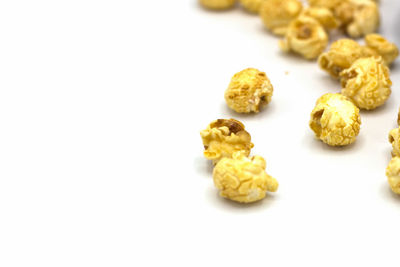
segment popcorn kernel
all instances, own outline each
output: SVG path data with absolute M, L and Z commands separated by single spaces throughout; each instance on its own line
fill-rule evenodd
M 309 17 L 305 16 L 301 16 L 296 19 L 290 23 L 285 36 L 285 39 L 280 41 L 279 45 L 283 51 L 287 52 L 291 51 L 300 55 L 307 59 L 314 59 L 318 57 L 325 49 L 328 43 L 328 36 L 323 27 L 316 19 Z
M 201 5 L 206 8 L 208 9 L 221 10 L 232 8 L 235 5 L 236 1 L 237 0 L 199 0 Z
M 329 93 L 324 95 L 317 100 L 316 105 L 311 114 L 311 117 L 309 125 L 314 132 L 316 137 L 325 143 L 331 146 L 342 146 L 350 144 L 355 141 L 360 129 L 361 121 L 358 108 L 346 97 L 340 94 L 335 94 Z
M 342 94 L 348 97 L 360 108 L 369 110 L 374 109 L 384 104 L 391 94 L 391 87 L 392 83 L 389 76 L 389 69 L 383 63 L 381 58 L 371 57 L 366 58 L 361 58 L 355 61 L 350 68 L 347 69 L 340 73 L 342 88 Z
M 265 73 L 253 68 L 249 68 L 235 74 L 232 78 L 230 83 L 225 93 L 225 99 L 228 106 L 232 109 L 239 113 L 259 112 L 260 108 L 267 105 L 271 100 L 273 93 L 273 87 L 270 82 L 270 81 Z
M 207 129 L 201 131 L 200 133 L 203 143 L 205 149 L 204 154 L 205 157 L 210 160 L 213 160 L 214 164 L 218 162 L 221 158 L 226 157 L 230 158 L 236 152 L 241 150 L 244 155 L 248 156 L 252 147 L 255 146 L 251 142 L 251 138 L 250 134 L 246 131 L 244 126 L 241 122 L 234 119 L 219 119 L 214 121 L 208 125 Z
M 400 157 L 396 157 L 393 157 L 389 163 L 386 170 L 386 175 L 388 179 L 388 182 L 392 191 L 397 194 L 400 194 Z
M 221 196 L 237 202 L 248 203 L 257 201 L 263 199 L 266 195 L 266 191 L 275 192 L 278 188 L 278 182 L 265 172 L 266 164 L 265 160 L 260 156 L 254 156 L 249 158 L 241 152 L 233 153 L 233 158 L 224 158 L 219 161 L 215 167 L 213 173 L 214 184 L 220 191 Z
M 269 30 L 273 33 L 277 35 L 285 35 L 289 24 L 294 19 L 301 13 L 302 9 L 302 3 L 298 0 L 265 0 L 262 4 L 260 10 L 260 15 L 264 25 Z

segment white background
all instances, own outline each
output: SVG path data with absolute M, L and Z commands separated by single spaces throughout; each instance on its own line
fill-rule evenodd
M 399 250 L 400 198 L 391 193 L 384 173 L 392 151 L 386 135 L 395 127 L 399 102 L 400 61 L 392 68 L 393 94 L 384 106 L 374 111 L 362 113 L 362 128 L 356 144 L 343 148 L 331 148 L 316 140 L 308 126 L 309 115 L 317 98 L 326 92 L 338 92 L 341 86 L 318 68 L 317 64 L 279 51 L 278 38 L 265 31 L 258 16 L 248 14 L 239 8 L 226 12 L 212 12 L 201 9 L 194 0 L 168 1 L 159 0 L 101 1 L 78 0 L 66 1 L 29 1 L 16 0 L 0 2 L 0 266 L 296 266 L 398 266 Z M 252 153 L 261 155 L 267 159 L 267 171 L 281 183 L 278 192 L 257 203 L 241 205 L 220 198 L 211 178 L 212 166 L 202 156 L 202 145 L 199 133 L 211 120 L 231 117 L 241 120 L 251 134 L 255 145 Z M 259 114 L 240 115 L 227 110 L 223 95 L 232 75 L 248 66 L 266 71 L 275 89 L 271 104 Z M 397 0 L 383 0 L 381 33 L 400 45 L 400 6 Z

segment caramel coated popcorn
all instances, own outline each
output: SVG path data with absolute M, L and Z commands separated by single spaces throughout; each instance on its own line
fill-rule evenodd
M 362 57 L 363 57 L 365 52 L 361 45 L 359 45 L 356 41 L 349 39 L 340 39 L 340 40 L 333 42 L 329 50 L 329 51 L 322 53 L 319 57 L 318 62 L 320 67 L 324 70 L 328 72 L 331 76 L 335 78 L 339 78 L 339 74 L 345 69 L 349 68 L 353 63 L 353 62 Z
M 400 157 L 400 128 L 394 128 L 396 129 L 392 129 L 389 134 L 389 138 L 388 139 L 391 144 L 393 149 L 392 152 L 392 156 L 395 156 Z
M 348 97 L 360 108 L 369 110 L 374 109 L 384 104 L 390 95 L 391 93 L 391 87 L 392 83 L 389 76 L 389 69 L 383 63 L 381 57 L 369 57 L 359 59 L 354 62 L 351 67 L 340 73 L 342 88 L 342 94 Z
M 388 179 L 388 182 L 390 186 L 392 191 L 397 194 L 400 194 L 400 157 L 395 156 L 397 157 L 393 157 L 389 163 L 386 170 L 386 175 Z
M 316 19 L 306 16 L 301 16 L 291 22 L 289 26 L 285 35 L 285 39 L 280 41 L 280 46 L 283 51 L 287 52 L 291 51 L 300 55 L 307 59 L 314 59 L 318 57 L 325 49 L 328 43 L 328 36 L 323 27 Z
M 204 147 L 205 148 L 204 155 L 207 159 L 212 160 L 216 164 L 221 158 L 226 157 L 231 158 L 234 152 L 241 151 L 244 155 L 248 156 L 252 147 L 255 146 L 251 142 L 251 138 L 250 134 L 246 131 L 244 126 L 241 122 L 234 119 L 218 119 L 209 124 L 208 127 L 200 132 Z
M 267 0 L 239 0 L 239 1 L 244 8 L 248 11 L 252 13 L 259 13 L 259 12 L 261 8 L 262 3 Z
M 325 143 L 331 146 L 342 146 L 350 144 L 355 141 L 360 129 L 361 121 L 358 108 L 346 97 L 340 94 L 336 94 L 328 93 L 319 98 L 314 109 L 311 114 L 310 127 L 314 132 L 316 137 Z
M 199 0 L 201 5 L 206 8 L 211 9 L 218 10 L 222 10 L 231 8 L 235 5 L 236 1 L 237 0 Z
M 338 6 L 334 7 L 334 11 L 336 16 L 339 20 L 348 35 L 354 38 L 357 38 L 376 31 L 378 27 L 380 22 L 380 18 L 379 11 L 377 4 L 373 1 L 369 0 L 346 0 L 341 2 Z
M 242 113 L 259 112 L 260 108 L 268 104 L 271 100 L 273 92 L 273 87 L 265 73 L 258 70 L 254 68 L 249 68 L 235 74 L 232 78 L 230 83 L 225 93 L 225 98 L 226 102 L 229 107 L 237 112 Z
M 265 0 L 262 4 L 260 10 L 260 15 L 263 22 L 266 28 L 275 34 L 280 35 L 285 35 L 289 24 L 294 19 L 301 13 L 302 9 L 302 3 L 298 0 Z
M 338 20 L 335 17 L 333 13 L 330 9 L 322 7 L 310 7 L 306 9 L 305 9 L 303 13 L 303 15 L 314 18 L 315 19 L 327 30 L 337 28 L 339 24 Z
M 394 43 L 392 43 L 387 40 L 382 36 L 378 34 L 369 34 L 365 36 L 365 42 L 367 47 L 371 49 L 378 55 L 382 56 L 383 59 L 386 64 L 389 65 L 398 57 L 399 53 L 399 51 L 397 47 Z
M 220 196 L 239 202 L 246 203 L 254 202 L 263 199 L 266 195 L 266 191 L 275 192 L 278 188 L 278 182 L 265 172 L 266 164 L 265 160 L 260 156 L 255 156 L 248 158 L 245 154 L 238 152 L 234 154 L 232 158 L 224 158 L 219 161 L 215 167 L 213 173 L 213 178 L 215 186 L 220 190 Z

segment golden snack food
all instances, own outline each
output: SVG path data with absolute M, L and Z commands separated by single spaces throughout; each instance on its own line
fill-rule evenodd
M 384 104 L 391 94 L 391 87 L 392 83 L 390 79 L 389 69 L 382 61 L 381 57 L 370 57 L 366 58 L 361 58 L 355 61 L 350 68 L 345 70 L 340 73 L 342 88 L 342 94 L 350 98 L 359 108 L 369 110 L 374 109 Z
M 266 0 L 239 0 L 240 4 L 248 11 L 252 13 L 256 13 L 258 14 L 261 8 L 262 3 Z
M 268 30 L 277 35 L 285 35 L 287 28 L 291 21 L 295 19 L 302 11 L 302 3 L 298 0 L 265 0 L 262 4 L 260 10 L 260 15 L 263 23 Z
M 235 5 L 236 1 L 237 0 L 199 0 L 200 4 L 204 7 L 208 9 L 219 10 L 229 9 L 233 7 Z
M 309 6 L 314 7 L 320 7 L 327 8 L 331 10 L 332 10 L 342 2 L 344 0 L 308 0 L 308 2 Z
M 397 48 L 396 44 L 392 43 L 387 40 L 382 36 L 378 34 L 367 34 L 364 39 L 367 47 L 373 50 L 374 51 L 383 58 L 383 61 L 388 65 L 389 65 L 398 57 L 399 53 L 398 46 Z
M 391 144 L 393 149 L 392 152 L 392 156 L 396 156 L 400 157 L 400 128 L 394 128 L 396 129 L 392 129 L 389 133 L 389 135 L 388 139 Z
M 259 112 L 260 108 L 267 105 L 271 100 L 273 93 L 273 87 L 270 82 L 266 74 L 254 68 L 248 68 L 237 73 L 233 76 L 229 85 L 225 93 L 225 99 L 228 106 L 235 111 L 239 113 Z
M 328 30 L 337 28 L 339 24 L 338 20 L 335 17 L 333 13 L 330 9 L 322 7 L 310 7 L 306 9 L 305 9 L 302 14 L 306 16 L 311 17 L 317 20 L 324 28 Z
M 244 155 L 248 156 L 253 145 L 250 134 L 246 131 L 244 126 L 241 122 L 234 119 L 219 119 L 210 123 L 206 129 L 201 131 L 200 133 L 203 143 L 205 150 L 204 155 L 207 159 L 211 160 L 216 164 L 222 157 L 232 157 L 233 153 L 238 151 L 242 151 Z
M 318 57 L 325 49 L 328 44 L 328 36 L 323 27 L 316 19 L 306 16 L 301 16 L 291 22 L 288 28 L 284 39 L 279 42 L 281 49 L 286 52 L 293 52 L 302 56 L 307 59 L 314 59 Z
M 265 160 L 260 156 L 247 157 L 246 155 L 241 152 L 233 153 L 233 158 L 224 158 L 219 161 L 215 167 L 213 173 L 213 178 L 215 186 L 220 190 L 220 195 L 225 198 L 238 202 L 247 203 L 254 202 L 263 199 L 266 195 L 266 191 L 275 192 L 278 188 L 278 182 L 265 172 L 266 164 Z
M 388 181 L 389 184 L 392 191 L 397 194 L 400 194 L 400 157 L 393 157 L 389 163 L 386 169 L 386 174 Z
M 321 54 L 318 59 L 318 63 L 320 68 L 326 71 L 334 78 L 339 78 L 339 74 L 345 69 L 349 68 L 356 60 L 364 56 L 364 51 L 361 45 L 359 45 L 356 41 L 349 39 L 341 39 L 332 43 L 331 47 L 328 51 Z
M 311 118 L 309 124 L 310 128 L 314 131 L 316 138 L 331 146 L 342 146 L 350 144 L 355 141 L 360 129 L 361 121 L 358 108 L 346 97 L 340 94 L 327 93 L 317 100 L 316 105 L 311 114 Z
M 380 23 L 380 17 L 379 10 L 377 5 L 374 1 L 370 0 L 347 0 L 342 2 L 334 8 L 334 13 L 340 22 L 346 33 L 353 38 L 357 38 L 376 31 Z
M 400 108 L 399 108 L 397 121 L 398 123 L 399 126 L 400 124 Z

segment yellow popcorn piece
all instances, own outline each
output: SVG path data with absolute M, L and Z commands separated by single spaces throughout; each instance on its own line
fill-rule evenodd
M 397 120 L 399 126 L 400 124 L 400 109 L 399 107 L 398 115 L 398 119 Z
M 369 34 L 367 35 L 366 35 L 364 39 L 365 39 L 366 46 L 371 49 L 377 54 L 381 56 L 382 56 L 384 62 L 388 65 L 389 65 L 398 57 L 399 53 L 398 46 L 397 48 L 396 44 L 392 43 L 387 40 L 382 36 L 378 34 Z
M 285 35 L 285 34 L 290 23 L 293 20 L 301 13 L 303 7 L 301 2 L 298 0 L 265 0 L 262 4 L 260 10 L 260 15 L 263 23 L 268 30 L 277 35 Z
M 308 0 L 309 6 L 312 7 L 319 7 L 326 8 L 332 10 L 342 2 L 344 0 Z
M 281 49 L 286 52 L 290 52 L 291 51 L 298 54 L 307 59 L 314 59 L 318 57 L 325 49 L 328 44 L 328 36 L 323 27 L 316 19 L 306 16 L 301 16 L 291 22 L 288 28 L 284 39 L 279 42 Z
M 323 7 L 310 7 L 306 9 L 305 9 L 303 13 L 304 17 L 305 16 L 311 17 L 317 20 L 324 28 L 328 30 L 337 28 L 339 24 L 338 20 L 335 17 L 330 9 Z
M 365 50 L 356 41 L 349 39 L 341 39 L 332 43 L 331 47 L 328 51 L 323 53 L 319 56 L 318 63 L 321 69 L 326 71 L 334 78 L 339 78 L 339 74 L 345 69 L 349 68 L 356 60 L 364 56 Z
M 262 3 L 267 0 L 239 0 L 240 4 L 248 11 L 252 13 L 256 13 L 258 14 L 261 8 Z
M 386 175 L 388 179 L 388 182 L 392 191 L 397 194 L 400 194 L 400 157 L 396 157 L 393 157 L 389 163 L 386 169 Z
M 376 31 L 380 23 L 380 17 L 379 10 L 377 5 L 374 1 L 368 0 L 346 0 L 341 2 L 338 6 L 334 7 L 334 11 L 335 15 L 339 20 L 348 35 L 354 38 L 357 38 Z
M 233 7 L 235 5 L 236 1 L 237 0 L 199 0 L 200 4 L 204 7 L 208 9 L 219 10 L 229 9 Z
M 360 108 L 369 110 L 374 109 L 384 104 L 391 94 L 391 87 L 392 83 L 389 76 L 389 71 L 388 67 L 384 65 L 380 57 L 370 57 L 368 58 L 361 58 L 355 61 L 350 68 L 347 69 L 340 73 L 342 88 L 342 94 L 348 97 Z
M 314 132 L 316 137 L 325 143 L 331 146 L 342 146 L 350 144 L 355 141 L 360 129 L 361 121 L 358 108 L 346 97 L 340 94 L 335 94 L 329 93 L 324 95 L 317 100 L 316 105 L 311 114 L 311 117 L 309 125 Z
M 205 149 L 204 154 L 205 157 L 210 160 L 213 160 L 214 164 L 218 162 L 221 158 L 226 157 L 230 158 L 235 152 L 242 151 L 243 154 L 247 156 L 250 154 L 250 150 L 255 146 L 251 142 L 251 138 L 250 134 L 246 131 L 244 126 L 241 122 L 234 119 L 219 119 L 210 123 L 206 129 L 201 131 L 200 133 L 203 143 Z
M 270 82 L 266 74 L 254 68 L 248 68 L 237 73 L 233 76 L 229 85 L 225 93 L 225 99 L 228 106 L 232 109 L 239 113 L 259 112 L 260 108 L 267 105 L 271 100 L 273 93 L 273 87 Z
M 274 192 L 278 190 L 278 182 L 265 172 L 266 164 L 265 160 L 260 156 L 255 156 L 248 158 L 245 154 L 238 152 L 233 154 L 233 158 L 224 158 L 219 161 L 215 167 L 213 173 L 213 178 L 215 186 L 220 190 L 220 194 L 222 197 L 230 199 L 234 201 L 245 203 L 255 202 L 264 198 L 267 191 Z
M 389 137 L 388 139 L 391 144 L 393 149 L 392 152 L 392 156 L 395 156 L 400 157 L 400 128 L 394 128 L 396 129 L 392 129 L 389 133 Z

